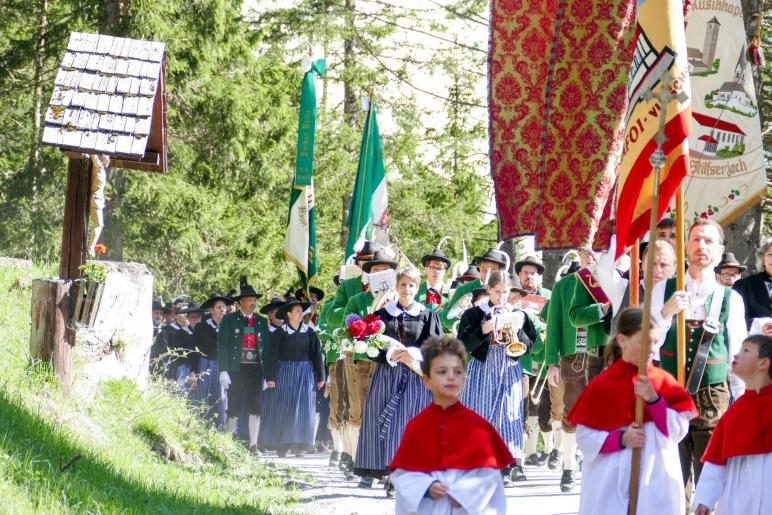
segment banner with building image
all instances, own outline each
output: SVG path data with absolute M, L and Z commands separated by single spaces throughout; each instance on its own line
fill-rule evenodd
M 748 55 L 743 16 L 740 0 L 695 0 L 687 17 L 686 36 L 692 95 L 692 133 L 689 140 L 690 162 L 690 174 L 684 181 L 686 222 L 690 222 L 697 218 L 712 218 L 723 224 L 730 223 L 765 195 L 766 179 L 758 107 Z

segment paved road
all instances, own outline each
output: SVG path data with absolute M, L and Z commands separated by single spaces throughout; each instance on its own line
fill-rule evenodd
M 327 467 L 329 453 L 323 454 L 311 454 L 301 458 L 290 457 L 286 458 L 268 457 L 262 459 L 280 464 L 292 466 L 302 470 L 314 478 L 314 485 L 300 485 L 302 502 L 298 507 L 298 513 L 344 515 L 373 515 L 393 513 L 395 501 L 386 497 L 382 485 L 368 490 L 357 488 L 357 480 L 346 481 L 341 472 L 336 468 Z M 559 487 L 560 471 L 552 471 L 546 468 L 536 468 L 526 467 L 527 481 L 507 490 L 508 504 L 508 512 L 512 514 L 526 513 L 530 515 L 568 515 L 577 513 L 579 502 L 579 486 L 570 494 L 561 493 Z

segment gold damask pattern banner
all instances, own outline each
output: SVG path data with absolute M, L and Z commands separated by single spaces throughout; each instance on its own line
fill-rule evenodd
M 627 98 L 626 83 L 632 52 L 635 0 L 492 0 L 489 64 L 489 116 L 491 165 L 500 225 L 500 236 L 504 239 L 521 235 L 535 235 L 537 248 L 569 248 L 590 243 L 602 246 L 608 242 L 611 195 L 620 163 Z

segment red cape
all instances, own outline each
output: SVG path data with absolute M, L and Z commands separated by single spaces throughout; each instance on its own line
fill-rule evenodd
M 725 465 L 728 458 L 738 456 L 758 454 L 766 454 L 772 452 L 772 385 L 767 385 L 758 393 L 753 390 L 748 390 L 733 403 L 719 421 L 712 435 L 702 459 L 703 462 L 709 462 L 720 465 Z
M 635 419 L 635 410 L 636 396 L 634 392 L 634 384 L 638 376 L 638 367 L 619 359 L 608 368 L 592 379 L 577 400 L 567 419 L 573 425 L 581 424 L 596 430 L 611 431 L 629 426 Z M 660 368 L 648 365 L 647 374 L 656 392 L 665 399 L 668 408 L 681 412 L 691 412 L 696 416 L 698 411 L 692 399 L 671 374 Z M 647 410 L 644 410 L 644 422 L 651 420 Z
M 458 402 L 445 409 L 433 403 L 409 421 L 401 440 L 400 445 L 389 467 L 391 471 L 398 468 L 409 471 L 429 473 L 435 471 L 450 469 L 470 470 L 480 468 L 503 468 L 515 461 L 505 443 L 491 424 L 475 412 Z

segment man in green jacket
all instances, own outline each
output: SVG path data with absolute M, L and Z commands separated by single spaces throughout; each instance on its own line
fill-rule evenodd
M 455 323 L 459 321 L 464 310 L 472 306 L 471 303 L 472 291 L 483 286 L 487 280 L 489 275 L 493 271 L 504 270 L 507 265 L 507 257 L 505 253 L 495 248 L 491 248 L 482 256 L 478 258 L 480 278 L 468 282 L 458 287 L 444 309 L 439 313 L 439 317 L 444 330 L 455 334 L 453 327 Z
M 447 293 L 445 290 L 444 278 L 445 272 L 451 267 L 451 262 L 439 247 L 431 253 L 423 256 L 421 261 L 424 268 L 426 279 L 420 285 L 416 296 L 416 300 L 432 310 L 441 310 L 448 301 Z
M 236 430 L 240 408 L 246 402 L 249 415 L 249 427 L 250 449 L 257 454 L 257 442 L 260 419 L 260 394 L 263 388 L 262 347 L 270 339 L 267 319 L 255 313 L 257 300 L 260 296 L 248 282 L 242 275 L 240 282 L 240 294 L 234 297 L 240 308 L 224 316 L 218 330 L 218 350 L 219 380 L 222 390 L 227 393 L 227 430 L 232 433 Z
M 352 352 L 346 352 L 344 359 L 338 361 L 338 365 L 343 367 L 345 382 L 345 386 L 339 389 L 338 395 L 345 396 L 347 408 L 347 417 L 342 420 L 343 425 L 344 451 L 340 459 L 341 465 L 348 478 L 353 472 L 354 462 L 357 446 L 366 396 L 376 363 L 368 358 L 366 354 L 360 354 Z M 351 297 L 348 302 L 344 311 L 344 319 L 351 314 L 356 314 L 362 318 L 374 311 L 375 294 L 369 289 Z M 374 274 L 388 270 L 396 270 L 397 262 L 390 257 L 383 251 L 379 250 L 375 252 L 371 260 L 362 263 L 363 272 L 367 274 Z

